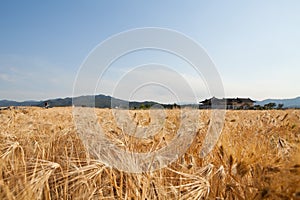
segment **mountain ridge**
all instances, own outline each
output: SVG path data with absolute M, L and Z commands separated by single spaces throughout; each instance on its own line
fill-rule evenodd
M 161 105 L 165 107 L 170 107 L 174 105 L 175 104 L 164 104 L 153 101 L 141 101 L 143 102 L 135 101 L 129 101 L 120 99 L 106 95 L 100 94 L 98 95 L 88 95 L 76 97 L 72 98 L 72 97 L 59 98 L 37 101 L 21 101 L 21 102 L 10 100 L 0 100 L 0 107 L 17 106 L 33 106 L 44 107 L 46 103 L 51 107 L 61 107 L 72 106 L 73 104 L 79 106 L 89 107 L 106 108 L 114 108 L 119 107 L 128 108 L 139 108 L 144 106 L 146 107 L 150 107 L 156 104 Z
M 120 107 L 139 108 L 145 106 L 150 107 L 156 104 L 160 105 L 164 107 L 171 107 L 175 104 L 166 104 L 160 103 L 153 101 L 129 101 L 120 99 L 106 95 L 100 94 L 95 96 L 91 95 L 82 96 L 71 98 L 73 97 L 58 98 L 38 101 L 32 100 L 23 101 L 19 102 L 20 101 L 6 100 L 0 100 L 0 107 L 17 106 L 36 106 L 41 107 L 45 106 L 46 101 L 51 107 L 59 107 L 72 106 L 73 104 L 81 106 L 88 106 L 92 107 L 94 106 L 98 108 L 113 108 Z M 300 108 L 300 96 L 295 98 L 287 99 L 267 99 L 255 102 L 255 105 L 259 105 L 262 106 L 269 103 L 283 104 L 285 108 Z M 187 104 L 186 106 L 191 106 L 197 104 Z M 184 104 L 178 104 L 184 107 Z
M 255 105 L 259 105 L 262 106 L 269 103 L 276 103 L 276 105 L 281 104 L 283 104 L 283 107 L 286 108 L 300 108 L 300 96 L 298 97 L 287 99 L 267 99 L 260 101 L 256 101 Z

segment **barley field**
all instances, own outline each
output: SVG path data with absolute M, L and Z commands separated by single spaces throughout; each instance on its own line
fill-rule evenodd
M 35 107 L 19 107 L 0 111 L 0 199 L 144 199 L 274 199 L 300 199 L 300 110 L 265 110 L 261 111 L 247 110 L 230 110 L 226 112 L 225 122 L 222 133 L 213 151 L 207 156 L 203 158 L 199 156 L 210 120 L 210 110 L 199 110 L 199 119 L 203 125 L 201 129 L 197 130 L 196 136 L 186 153 L 164 168 L 153 171 L 138 173 L 130 173 L 107 166 L 100 162 L 88 153 L 77 133 L 73 118 L 71 107 L 46 109 Z M 162 128 L 155 130 L 155 134 L 148 138 L 138 139 L 127 134 L 125 129 L 118 126 L 114 119 L 115 117 L 110 109 L 95 109 L 98 121 L 105 133 L 118 147 L 129 151 L 142 152 L 163 148 L 174 138 L 179 127 L 179 109 L 165 110 L 166 119 Z M 140 127 L 147 126 L 153 122 L 148 110 L 131 110 L 130 113 L 135 124 Z

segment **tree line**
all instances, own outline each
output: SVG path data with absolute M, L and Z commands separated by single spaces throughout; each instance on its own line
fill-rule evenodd
M 271 103 L 273 102 L 269 103 L 268 103 L 262 106 L 260 105 L 254 105 L 253 108 L 255 110 L 265 110 L 276 109 L 280 110 L 283 109 L 284 105 L 285 104 L 278 104 L 278 105 L 275 103 Z

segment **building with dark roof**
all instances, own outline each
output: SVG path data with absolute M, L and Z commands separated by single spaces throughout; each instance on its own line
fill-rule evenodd
M 225 98 L 219 99 L 215 97 L 212 97 L 212 98 L 201 101 L 199 107 L 201 109 L 219 108 L 234 109 L 249 109 L 253 107 L 255 102 L 249 98 Z

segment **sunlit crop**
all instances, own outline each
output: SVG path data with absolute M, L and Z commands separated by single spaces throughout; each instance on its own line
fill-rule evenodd
M 82 142 L 78 136 L 72 116 L 72 108 L 53 108 L 49 109 L 24 107 L 0 111 L 0 199 L 265 199 L 300 199 L 300 110 L 275 110 L 253 111 L 249 110 L 227 111 L 224 127 L 220 138 L 213 151 L 203 159 L 199 155 L 209 122 L 210 110 L 199 110 L 199 118 L 204 127 L 197 131 L 197 135 L 187 152 L 167 167 L 153 172 L 135 173 L 128 173 L 114 169 L 94 159 L 85 149 Z M 148 138 L 138 139 L 125 133 L 131 127 L 119 127 L 116 122 L 110 109 L 96 109 L 98 120 L 107 135 L 118 147 L 129 151 L 144 152 L 156 150 L 165 146 L 173 139 L 180 124 L 179 109 L 165 110 L 166 120 L 161 129 L 154 129 L 156 133 Z M 148 110 L 131 110 L 130 113 L 136 126 L 145 127 L 155 120 L 151 118 Z

